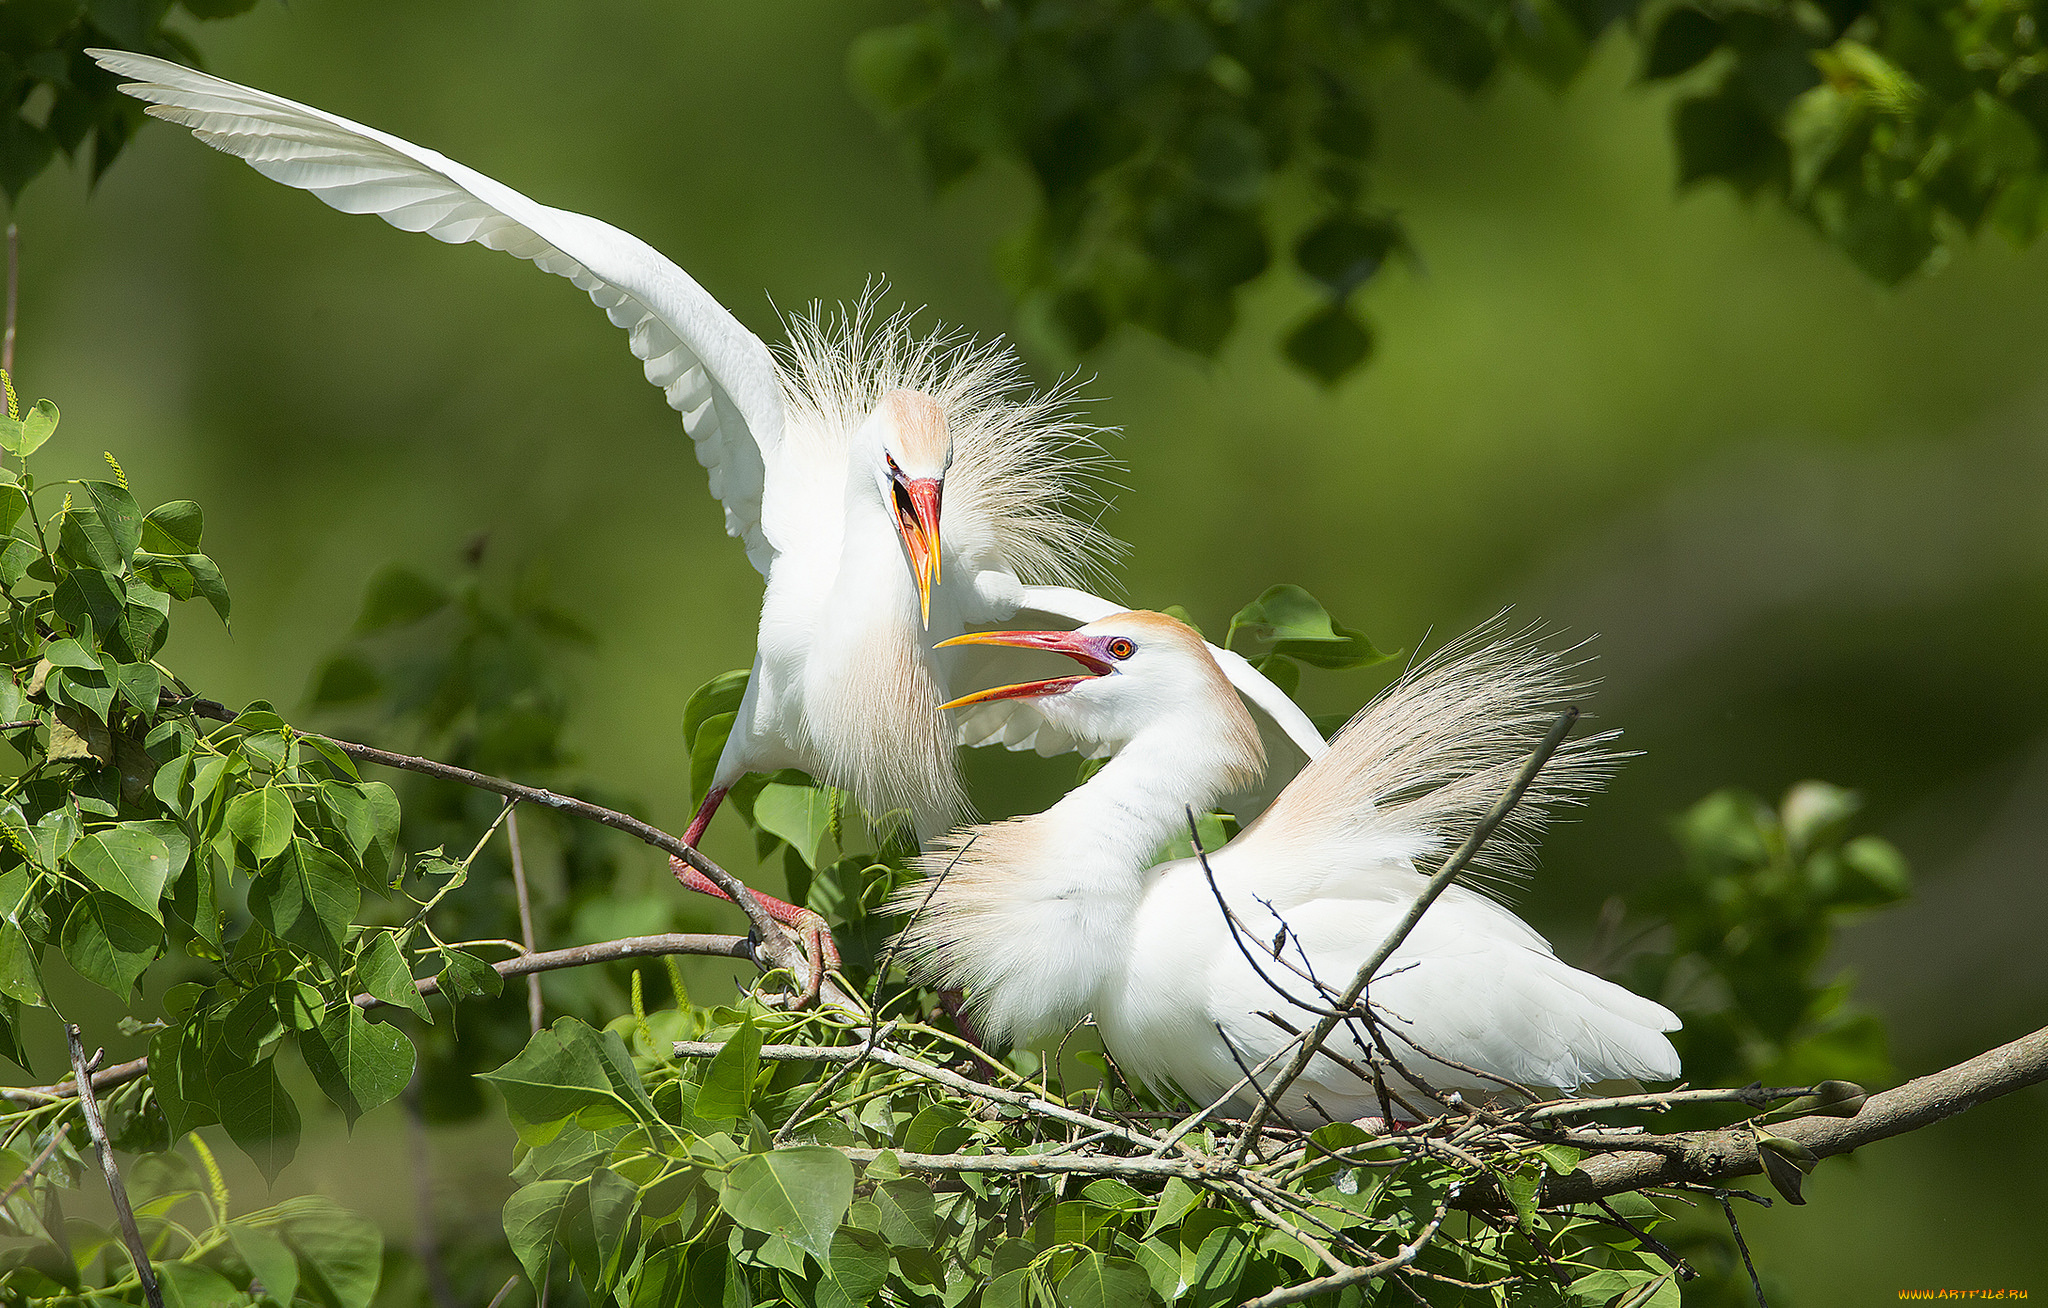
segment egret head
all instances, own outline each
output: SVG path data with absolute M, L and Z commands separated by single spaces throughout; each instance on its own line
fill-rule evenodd
M 1065 654 L 1086 669 L 1081 674 L 996 687 L 960 697 L 943 706 L 948 708 L 1001 699 L 1032 699 L 1046 718 L 1076 737 L 1116 751 L 1155 722 L 1195 720 L 1201 736 L 1227 741 L 1230 749 L 1256 755 L 1259 768 L 1265 762 L 1255 727 L 1202 638 L 1186 625 L 1160 612 L 1134 611 L 1113 615 L 1069 632 L 1037 631 L 967 633 L 940 645 L 979 644 L 1041 649 Z
M 929 625 L 930 591 L 941 579 L 940 509 L 944 478 L 952 457 L 952 440 L 943 410 L 931 396 L 921 391 L 898 389 L 883 395 L 863 429 L 873 448 L 877 486 L 895 522 L 915 576 L 924 622 Z

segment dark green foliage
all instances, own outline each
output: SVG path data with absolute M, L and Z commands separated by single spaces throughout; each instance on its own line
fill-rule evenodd
M 1684 871 L 1643 898 L 1641 907 L 1671 925 L 1670 947 L 1635 959 L 1629 981 L 1643 993 L 1663 996 L 1685 1019 L 1685 1029 L 1673 1038 L 1694 1084 L 1805 1085 L 1831 1077 L 1878 1086 L 1891 1078 L 1882 1022 L 1849 1004 L 1850 977 L 1820 974 L 1837 926 L 1857 914 L 1899 902 L 1910 893 L 1910 875 L 1898 851 L 1877 836 L 1848 834 L 1859 801 L 1851 793 L 1817 781 L 1793 787 L 1775 810 L 1741 791 L 1720 792 L 1696 805 L 1675 826 L 1686 857 Z
M 1841 0 L 1816 6 L 1783 0 L 1464 2 L 1396 0 L 1366 6 L 1295 0 L 1261 4 L 930 0 L 927 17 L 860 37 L 849 58 L 852 80 L 877 113 L 903 133 L 930 180 L 942 186 L 993 158 L 1019 162 L 1039 185 L 1040 207 L 1000 254 L 999 267 L 1027 312 L 1073 350 L 1088 350 L 1125 322 L 1207 355 L 1229 335 L 1239 289 L 1262 273 L 1282 246 L 1323 301 L 1284 332 L 1285 356 L 1324 384 L 1334 384 L 1370 358 L 1373 336 L 1353 298 L 1407 242 L 1400 220 L 1370 199 L 1374 97 L 1389 78 L 1387 52 L 1400 51 L 1458 90 L 1477 93 L 1509 65 L 1554 88 L 1568 83 L 1609 25 L 1622 21 L 1642 46 L 1645 79 L 1691 78 L 1671 120 L 1680 185 L 1723 180 L 1744 194 L 1776 196 L 1881 282 L 1900 282 L 1989 223 L 2023 246 L 2048 225 L 2048 179 L 2041 146 L 2048 120 L 2040 15 L 2025 5 L 1974 7 L 1895 0 Z
M 180 19 L 229 17 L 252 8 L 257 0 L 137 0 L 10 0 L 0 7 L 0 83 L 4 83 L 4 112 L 0 112 L 0 191 L 12 205 L 24 189 L 60 153 L 73 162 L 85 151 L 92 180 L 97 183 L 144 119 L 143 104 L 116 91 L 119 79 L 97 66 L 83 51 L 93 47 L 112 47 L 146 53 L 192 65 L 199 63 L 197 51 L 178 27 Z

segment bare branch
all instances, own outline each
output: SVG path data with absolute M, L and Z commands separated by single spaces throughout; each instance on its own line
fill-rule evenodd
M 507 815 L 508 843 L 523 945 L 529 957 L 537 951 L 528 883 L 525 874 L 522 849 L 515 806 Z M 531 1030 L 536 1034 L 542 1029 L 544 1018 L 544 1004 L 538 972 L 528 972 L 527 977 L 529 1015 Z
M 754 945 L 749 937 L 711 934 L 670 933 L 625 938 L 557 950 L 519 955 L 492 965 L 502 977 L 510 978 L 625 959 L 669 955 L 693 955 L 751 959 Z M 359 994 L 351 1001 L 364 1010 L 384 1006 L 386 1002 L 368 994 Z M 438 994 L 438 977 L 419 978 L 416 983 L 422 995 Z
M 773 1061 L 846 1062 L 868 1058 L 963 1093 L 1001 1103 L 1106 1134 L 1142 1148 L 1153 1149 L 1161 1143 L 1155 1136 L 1082 1113 L 1034 1094 L 995 1087 L 966 1078 L 950 1070 L 886 1048 L 868 1048 L 865 1044 L 850 1046 L 820 1046 L 771 1044 L 761 1046 L 759 1057 Z M 678 1057 L 713 1057 L 724 1047 L 722 1042 L 708 1041 L 676 1041 L 674 1051 Z
M 1233 1176 L 1240 1169 L 1220 1160 L 1206 1162 L 1185 1158 L 1125 1157 L 1085 1152 L 1064 1152 L 1043 1154 L 960 1154 L 932 1155 L 877 1149 L 843 1148 L 839 1151 L 856 1163 L 869 1163 L 888 1152 L 905 1171 L 933 1174 L 979 1173 L 1112 1175 L 1145 1178 L 1179 1177 L 1190 1180 L 1211 1180 Z
M 144 1242 L 137 1226 L 132 1208 L 109 1142 L 92 1085 L 93 1076 L 80 1037 L 80 1028 L 74 1023 L 66 1023 L 66 1034 L 76 1083 L 84 1088 L 80 1100 L 89 1134 L 95 1147 L 122 1232 L 123 1241 L 134 1265 L 150 1308 L 163 1308 L 164 1300 Z
M 671 955 L 695 955 L 752 960 L 754 943 L 749 937 L 711 934 L 670 933 L 626 938 L 552 951 L 520 955 L 492 965 L 503 978 L 632 958 Z M 48 1086 L 0 1088 L 0 1099 L 35 1104 L 77 1096 L 76 1078 Z M 136 1080 L 148 1073 L 148 1059 L 144 1057 L 93 1072 L 90 1083 L 96 1093 Z M 351 1001 L 364 1010 L 385 1006 L 385 1001 L 360 993 Z M 438 977 L 427 977 L 415 982 L 423 996 L 438 993 Z
M 1798 1142 L 1823 1157 L 1849 1152 L 1866 1144 L 1919 1129 L 1982 1103 L 2048 1080 L 2048 1027 L 1956 1065 L 1872 1096 L 1854 1117 L 1806 1116 L 1772 1127 L 1774 1133 Z M 1546 1207 L 1589 1201 L 1609 1195 L 1684 1182 L 1708 1185 L 1761 1170 L 1753 1132 L 1741 1125 L 1720 1130 L 1652 1137 L 1671 1151 L 1621 1150 L 1583 1161 L 1571 1174 L 1546 1178 L 1540 1200 Z
M 548 790 L 527 786 L 430 759 L 387 751 L 327 736 L 317 736 L 352 759 L 447 780 L 584 818 L 626 833 L 701 872 L 746 913 L 767 966 L 788 970 L 793 977 L 804 978 L 812 971 L 751 890 L 737 878 L 681 840 L 635 817 Z M 173 704 L 215 721 L 232 722 L 237 715 L 215 700 L 173 697 Z

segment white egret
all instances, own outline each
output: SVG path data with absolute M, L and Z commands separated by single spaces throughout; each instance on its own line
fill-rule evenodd
M 694 847 L 729 786 L 745 774 L 793 767 L 850 792 L 871 815 L 907 812 L 920 835 L 941 830 L 966 810 L 955 750 L 959 734 L 940 711 L 948 671 L 932 653 L 933 643 L 975 625 L 1016 620 L 1089 622 L 1121 607 L 1077 588 L 1111 543 L 1097 528 L 1066 511 L 1093 456 L 1062 395 L 1019 395 L 1020 367 L 1007 349 L 941 333 L 917 337 L 901 316 L 875 325 L 862 305 L 831 327 L 818 318 L 792 322 L 792 342 L 779 358 L 681 269 L 636 237 L 589 217 L 540 204 L 435 152 L 300 104 L 145 55 L 92 51 L 155 116 L 188 126 L 202 140 L 344 212 L 371 213 L 400 228 L 504 251 L 572 281 L 629 333 L 631 349 L 681 418 L 733 534 L 767 580 L 755 662 L 709 794 L 685 834 Z M 961 726 L 969 741 L 1059 753 L 1075 744 L 1020 703 Z M 1309 757 L 1324 748 L 1320 735 L 1286 696 L 1236 655 L 1222 655 L 1233 679 Z M 777 918 L 817 929 L 814 916 L 762 896 Z M 703 876 L 679 863 L 676 871 L 692 889 L 718 894 Z
M 1194 632 L 1164 614 L 1120 613 L 1071 632 L 989 632 L 957 639 L 1060 651 L 1084 665 L 1084 674 L 983 690 L 957 703 L 1028 699 L 1061 730 L 1115 750 L 1107 766 L 1044 813 L 957 832 L 923 860 L 930 882 L 905 888 L 907 954 L 943 985 L 966 988 L 970 1015 L 986 1036 L 1025 1042 L 1048 1038 L 1092 1012 L 1104 1043 L 1125 1073 L 1211 1103 L 1292 1040 L 1271 1016 L 1304 1030 L 1354 976 L 1425 886 L 1416 862 L 1446 856 L 1507 787 L 1571 685 L 1569 662 L 1523 638 L 1464 642 L 1419 667 L 1353 720 L 1248 829 L 1207 858 L 1214 887 L 1195 858 L 1154 866 L 1160 848 L 1186 830 L 1186 813 L 1244 785 L 1264 767 L 1255 727 Z M 1441 1091 L 1500 1094 L 1498 1079 L 1564 1090 L 1611 1078 L 1668 1079 L 1679 1073 L 1668 1009 L 1560 961 L 1545 940 L 1500 903 L 1454 882 L 1372 980 L 1367 998 L 1396 1060 Z M 1375 1088 L 1333 1059 L 1315 1058 L 1277 1106 L 1296 1123 L 1383 1116 Z M 1525 843 L 1541 824 L 1543 808 L 1596 786 L 1607 769 L 1598 739 L 1567 744 L 1516 810 L 1511 838 Z M 1339 1026 L 1325 1046 L 1357 1063 L 1375 1054 L 1358 1021 Z M 1389 1074 L 1393 1092 L 1413 1101 L 1417 1092 Z M 1232 1107 L 1250 1110 L 1251 1091 L 1237 1091 Z

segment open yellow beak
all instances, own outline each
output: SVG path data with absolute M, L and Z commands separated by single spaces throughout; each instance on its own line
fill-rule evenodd
M 939 642 L 935 648 L 967 644 L 994 645 L 1047 650 L 1064 654 L 1091 669 L 1087 674 L 1000 686 L 962 696 L 941 705 L 941 710 L 1000 699 L 1044 697 L 1063 693 L 1113 670 L 1115 664 L 1104 655 L 1102 647 L 1108 638 L 1084 636 L 1073 631 L 992 631 L 968 633 Z
M 905 512 L 899 499 L 898 526 L 913 566 L 918 589 L 923 623 L 928 629 L 931 591 L 941 580 L 940 510 L 941 486 L 937 479 L 926 478 L 902 481 L 898 487 L 909 502 L 909 512 Z

